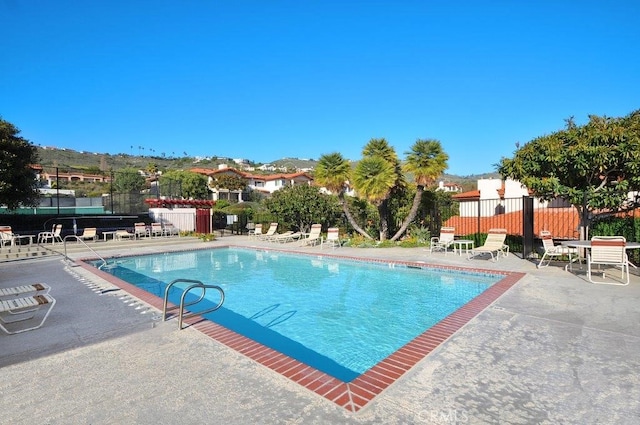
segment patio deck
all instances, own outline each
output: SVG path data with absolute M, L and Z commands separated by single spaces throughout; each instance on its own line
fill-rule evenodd
M 168 239 L 147 244 L 130 241 L 96 244 L 99 255 L 146 253 L 232 244 L 400 261 L 418 261 L 474 268 L 526 272 L 523 279 L 358 412 L 353 414 L 192 328 L 178 331 L 176 321 L 160 322 L 160 312 L 82 268 L 69 266 L 58 257 L 0 263 L 0 288 L 44 281 L 52 287 L 51 293 L 58 302 L 43 328 L 17 335 L 0 334 L 0 358 L 3 419 L 12 424 L 56 423 L 127 423 L 146 424 L 169 423 L 351 424 L 512 423 L 640 423 L 640 284 L 640 278 L 633 275 L 631 285 L 624 287 L 595 285 L 556 266 L 536 270 L 535 264 L 512 255 L 495 262 L 429 252 L 424 249 L 389 248 L 379 249 L 340 248 L 333 250 L 248 240 L 247 236 L 230 236 L 206 243 L 196 240 Z M 75 259 L 93 254 L 76 246 L 68 255 Z

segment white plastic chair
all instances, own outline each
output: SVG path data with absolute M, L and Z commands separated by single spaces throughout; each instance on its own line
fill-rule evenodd
M 331 247 L 333 248 L 340 247 L 339 233 L 339 229 L 337 228 L 329 228 L 328 231 L 327 235 L 321 242 L 321 249 L 326 245 Z
M 432 237 L 430 241 L 430 252 L 439 251 L 444 251 L 446 255 L 448 248 L 454 243 L 455 227 L 442 227 L 440 231 L 440 237 Z
M 629 263 L 626 251 L 626 239 L 621 236 L 594 236 L 591 240 L 590 252 L 587 253 L 587 275 L 590 282 L 597 284 L 628 285 L 630 281 L 629 272 Z M 595 281 L 593 278 L 593 265 L 604 266 L 608 266 L 621 269 L 621 281 L 607 281 L 605 271 L 602 271 L 602 281 Z
M 544 252 L 537 266 L 539 268 L 548 266 L 553 258 L 560 258 L 564 256 L 569 256 L 570 260 L 573 253 L 577 254 L 577 249 L 564 246 L 560 245 L 555 245 L 553 238 L 550 232 L 545 230 L 540 231 L 540 236 L 542 241 Z M 547 260 L 546 264 L 544 263 L 545 259 Z

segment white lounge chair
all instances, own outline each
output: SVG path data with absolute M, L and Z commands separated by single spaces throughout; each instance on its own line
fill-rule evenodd
M 578 252 L 576 248 L 572 248 L 565 246 L 555 244 L 552 236 L 550 232 L 545 230 L 540 231 L 540 236 L 542 241 L 544 252 L 537 266 L 539 268 L 548 266 L 553 258 L 560 258 L 564 256 L 568 256 L 570 261 L 572 255 Z M 545 259 L 548 261 L 545 263 Z
M 468 254 L 468 260 L 476 256 L 486 254 L 490 254 L 493 261 L 497 261 L 501 255 L 506 257 L 508 254 L 508 246 L 504 244 L 506 237 L 506 229 L 490 229 L 484 244 L 481 246 L 471 249 Z
M 436 237 L 432 237 L 430 241 L 430 252 L 439 251 L 443 251 L 447 253 L 449 247 L 453 244 L 454 240 L 455 228 L 453 227 L 442 227 L 440 231 L 440 236 Z
M 13 298 L 6 300 L 0 300 L 0 328 L 8 334 L 15 334 L 39 328 L 43 325 L 53 308 L 56 302 L 54 298 L 47 294 L 40 294 L 18 298 Z M 35 319 L 37 314 L 42 308 L 46 308 L 46 312 L 39 322 L 34 322 L 30 319 Z M 25 325 L 21 328 L 17 325 Z
M 160 237 L 165 235 L 165 231 L 162 225 L 162 223 L 158 222 L 153 222 L 151 225 L 151 231 L 150 229 L 151 236 L 155 236 Z
M 13 298 L 45 294 L 49 294 L 50 288 L 47 284 L 43 283 L 35 283 L 37 284 L 22 285 L 13 287 L 5 288 L 0 288 L 0 300 L 5 300 Z
M 326 237 L 322 239 L 321 244 L 321 249 L 326 245 L 331 247 L 334 248 L 340 247 L 339 233 L 339 229 L 337 228 L 328 228 Z
M 248 230 L 248 237 L 254 239 L 255 239 L 259 238 L 262 234 L 262 224 L 258 222 L 253 228 Z
M 629 272 L 629 263 L 626 251 L 626 239 L 621 236 L 594 236 L 591 240 L 590 252 L 587 253 L 587 275 L 590 282 L 598 284 L 624 285 L 628 285 L 630 281 Z M 604 269 L 601 271 L 603 280 L 597 281 L 593 279 L 593 265 L 603 266 L 607 266 L 621 269 L 621 281 L 610 281 L 604 280 L 606 277 Z
M 292 242 L 299 239 L 300 238 L 302 234 L 299 232 L 288 231 L 283 233 L 273 235 L 269 240 L 273 242 L 277 242 L 282 243 Z
M 321 241 L 321 224 L 313 224 L 307 237 L 302 239 L 300 245 L 303 246 L 315 245 Z
M 256 238 L 262 240 L 268 240 L 276 234 L 277 226 L 278 228 L 278 224 L 276 221 L 275 223 L 271 223 L 269 228 L 266 233 L 259 236 L 256 233 Z
M 171 236 L 175 235 L 179 237 L 180 237 L 180 229 L 176 227 L 171 223 L 167 222 L 162 223 L 163 233 L 166 236 Z
M 38 235 L 38 243 L 45 243 L 49 241 L 53 244 L 57 242 L 63 242 L 61 234 L 62 230 L 62 224 L 54 224 L 51 231 L 40 232 Z
M 149 234 L 146 224 L 143 222 L 137 222 L 139 223 L 134 223 L 134 237 L 136 238 L 140 238 L 148 236 Z
M 133 239 L 137 238 L 135 233 L 131 233 L 124 229 L 119 229 L 121 230 L 117 230 L 114 236 L 117 240 L 129 239 Z
M 0 246 L 4 246 L 8 244 L 12 246 L 19 242 L 23 239 L 29 239 L 30 244 L 32 240 L 32 236 L 26 235 L 22 236 L 13 232 L 11 226 L 0 226 Z
M 91 240 L 96 241 L 98 237 L 97 233 L 97 229 L 94 227 L 90 228 L 85 228 L 84 227 L 83 232 L 79 237 L 80 239 L 85 240 Z

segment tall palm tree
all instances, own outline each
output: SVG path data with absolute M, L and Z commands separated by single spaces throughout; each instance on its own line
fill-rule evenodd
M 363 149 L 362 153 L 364 157 L 380 157 L 389 163 L 393 168 L 395 175 L 395 179 L 393 187 L 387 192 L 385 198 L 378 201 L 375 203 L 379 213 L 384 214 L 380 216 L 380 228 L 382 232 L 380 240 L 384 240 L 388 237 L 389 223 L 391 219 L 390 215 L 390 211 L 388 206 L 389 200 L 393 195 L 400 191 L 407 185 L 403 175 L 401 164 L 394 149 L 390 146 L 385 138 L 372 138 Z
M 381 241 L 385 240 L 388 233 L 387 202 L 392 190 L 396 186 L 397 176 L 393 164 L 380 156 L 366 156 L 357 165 L 353 173 L 353 183 L 358 194 L 376 206 L 380 217 L 380 227 L 379 232 Z
M 367 238 L 372 239 L 370 235 L 358 225 L 351 213 L 344 197 L 346 182 L 350 179 L 351 167 L 348 161 L 345 160 L 340 153 L 324 154 L 320 157 L 315 169 L 314 177 L 317 183 L 338 196 L 339 202 L 347 219 L 352 227 L 359 233 Z
M 397 240 L 405 232 L 409 225 L 415 218 L 426 186 L 433 184 L 438 177 L 446 170 L 448 166 L 447 162 L 449 158 L 442 148 L 440 142 L 432 139 L 426 140 L 418 139 L 407 153 L 406 162 L 404 166 L 404 171 L 413 175 L 416 186 L 416 192 L 411 209 L 400 228 L 391 239 L 393 241 Z

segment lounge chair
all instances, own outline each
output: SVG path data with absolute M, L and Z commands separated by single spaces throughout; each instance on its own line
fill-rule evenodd
M 629 263 L 626 251 L 626 239 L 621 236 L 594 236 L 591 240 L 590 252 L 587 253 L 587 275 L 590 282 L 598 284 L 628 285 L 630 281 L 629 272 Z M 593 265 L 604 266 L 608 266 L 621 269 L 621 281 L 605 281 L 605 271 L 602 271 L 602 281 L 593 281 Z
M 97 233 L 97 229 L 94 227 L 90 227 L 92 228 L 85 228 L 84 227 L 83 232 L 79 237 L 80 239 L 85 240 L 91 240 L 96 241 L 98 237 Z
M 131 233 L 126 230 L 122 229 L 118 230 L 117 230 L 114 236 L 116 240 L 129 239 L 133 239 L 137 238 L 135 233 Z
M 321 241 L 321 224 L 313 224 L 307 237 L 302 239 L 300 246 L 304 246 L 315 245 Z
M 139 223 L 134 223 L 134 237 L 139 239 L 140 238 L 145 237 L 149 235 L 149 232 L 145 223 L 143 222 L 137 222 Z
M 5 300 L 0 300 L 0 328 L 8 334 L 15 334 L 39 328 L 43 325 L 53 308 L 56 302 L 54 298 L 47 294 L 41 294 L 30 296 Z M 46 312 L 40 321 L 35 323 L 32 321 L 42 308 L 47 308 Z M 21 328 L 15 326 L 19 324 L 25 325 Z
M 165 235 L 165 231 L 162 225 L 162 223 L 157 222 L 153 222 L 151 225 L 151 231 L 150 229 L 151 236 L 155 236 L 160 237 Z
M 490 254 L 492 260 L 497 261 L 501 255 L 506 257 L 508 254 L 508 247 L 504 243 L 506 239 L 506 229 L 490 229 L 484 244 L 481 246 L 471 249 L 468 254 L 468 260 L 476 256 L 486 254 Z
M 321 244 L 321 249 L 326 245 L 331 247 L 334 248 L 339 247 L 341 246 L 339 236 L 339 229 L 337 228 L 328 228 L 327 235 L 326 237 L 322 239 Z
M 17 234 L 13 232 L 11 226 L 0 226 L 0 246 L 4 246 L 5 244 L 10 243 L 13 247 L 17 242 L 22 244 L 22 240 L 28 240 L 30 245 L 32 244 L 33 240 L 33 235 L 23 235 Z
M 61 234 L 62 230 L 62 224 L 54 224 L 51 231 L 40 232 L 38 235 L 38 243 L 45 243 L 50 240 L 53 245 L 57 242 L 63 242 Z
M 552 236 L 549 231 L 544 230 L 540 232 L 540 236 L 542 241 L 544 252 L 537 266 L 539 268 L 548 266 L 553 258 L 560 258 L 564 256 L 568 256 L 570 260 L 573 253 L 577 254 L 577 249 L 555 244 Z M 545 259 L 547 260 L 545 264 Z
M 271 223 L 269 228 L 265 234 L 259 235 L 261 236 L 256 235 L 256 238 L 262 240 L 268 240 L 276 234 L 277 226 L 278 228 L 278 224 L 276 221 L 275 223 Z
M 171 236 L 175 235 L 179 237 L 180 237 L 180 229 L 176 227 L 171 223 L 166 222 L 162 224 L 163 234 L 166 236 Z
M 303 235 L 299 232 L 288 231 L 283 233 L 277 234 L 273 236 L 269 239 L 270 241 L 275 242 L 283 243 L 292 242 L 299 239 Z
M 9 299 L 35 295 L 41 295 L 49 293 L 50 288 L 47 284 L 43 283 L 38 283 L 34 284 L 24 285 L 14 287 L 4 288 L 0 288 L 0 300 L 5 300 Z
M 248 230 L 248 237 L 254 239 L 255 239 L 259 238 L 262 234 L 262 224 L 258 222 L 253 228 Z
M 436 251 L 443 251 L 447 253 L 449 247 L 453 244 L 454 240 L 455 228 L 453 227 L 442 227 L 440 231 L 440 236 L 436 237 L 432 237 L 430 241 L 430 253 Z

